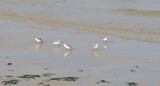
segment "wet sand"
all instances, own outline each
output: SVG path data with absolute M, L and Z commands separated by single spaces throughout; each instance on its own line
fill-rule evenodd
M 72 0 L 34 1 L 30 0 L 26 1 L 16 0 L 13 1 L 7 0 L 0 2 L 0 41 L 1 39 L 0 48 L 1 53 L 0 58 L 1 71 L 0 76 L 0 86 L 5 86 L 2 82 L 13 78 L 21 81 L 15 86 L 41 86 L 45 85 L 68 86 L 129 86 L 128 82 L 135 82 L 139 84 L 136 86 L 158 86 L 160 85 L 159 81 L 160 79 L 158 76 L 160 72 L 159 66 L 160 62 L 159 54 L 160 48 L 159 43 L 160 45 L 160 23 L 159 25 L 160 20 L 159 16 L 160 12 L 157 5 L 160 1 L 150 1 L 142 2 L 138 0 L 132 0 L 133 2 L 126 0 L 106 0 L 108 1 L 102 0 L 95 0 L 92 2 L 89 0 L 80 0 L 76 1 Z M 55 47 L 50 43 L 50 41 L 60 39 L 69 44 L 72 45 L 73 49 L 72 51 L 66 51 L 63 46 Z M 77 81 L 73 82 L 63 81 L 55 81 L 45 82 L 45 84 L 37 84 L 39 83 L 55 77 L 80 77 Z M 28 75 L 36 74 L 40 75 L 40 78 L 31 79 L 27 80 L 16 77 L 26 74 L 30 74 Z M 42 38 L 45 42 L 42 44 L 36 43 L 32 36 L 37 36 Z M 96 51 L 88 47 L 94 43 L 99 43 L 100 45 L 99 49 Z M 109 40 L 105 43 L 101 42 L 101 37 L 105 37 L 103 36 L 108 36 Z M 46 73 L 51 73 L 56 75 L 48 77 L 42 76 Z M 110 82 L 110 83 L 96 83 L 102 80 Z M 147 4 L 149 9 L 144 9 Z M 108 5 L 112 3 L 117 6 Z M 12 65 L 8 65 L 8 63 L 12 63 Z M 157 6 L 155 9 L 153 5 Z M 12 77 L 5 77 L 7 76 L 14 76 Z M 148 4 L 149 2 L 153 3 Z M 141 5 L 141 7 L 137 6 Z

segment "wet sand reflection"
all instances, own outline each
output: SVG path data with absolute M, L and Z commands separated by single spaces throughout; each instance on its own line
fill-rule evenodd
M 54 47 L 53 46 L 52 51 L 58 53 L 62 53 L 64 51 L 59 47 Z
M 91 55 L 95 57 L 100 56 L 99 52 L 97 50 L 93 50 L 91 54 L 93 54 Z
M 35 43 L 34 48 L 37 49 L 41 49 L 42 47 L 42 43 Z
M 102 46 L 104 48 L 108 48 L 108 44 L 107 43 L 103 43 Z
M 72 50 L 66 50 L 64 54 L 64 57 L 67 57 L 71 55 L 72 54 Z

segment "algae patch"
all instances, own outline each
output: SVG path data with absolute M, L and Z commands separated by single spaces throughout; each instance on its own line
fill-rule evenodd
M 138 84 L 139 83 L 133 82 L 127 82 L 128 86 L 137 86 Z
M 60 81 L 75 81 L 79 79 L 79 77 L 60 77 L 58 78 L 53 78 L 49 79 L 49 81 L 53 80 Z
M 14 79 L 11 80 L 3 81 L 2 84 L 7 85 L 13 84 L 17 84 L 21 81 Z
M 43 76 L 48 77 L 50 77 L 52 75 L 56 75 L 51 73 L 46 73 L 44 74 L 43 75 Z
M 14 77 L 9 75 L 7 76 L 4 77 Z
M 24 75 L 22 76 L 18 76 L 18 78 L 30 78 L 34 79 L 42 76 L 38 75 Z
M 104 80 L 101 80 L 95 84 L 104 83 L 111 83 L 111 82 Z

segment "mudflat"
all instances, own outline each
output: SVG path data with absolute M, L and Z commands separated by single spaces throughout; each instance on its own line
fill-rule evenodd
M 12 85 L 17 86 L 54 86 L 52 85 L 61 86 L 160 86 L 158 74 L 160 73 L 160 57 L 160 27 L 160 16 L 159 18 L 160 10 L 160 0 L 153 1 L 151 0 L 84 0 L 45 0 L 40 0 L 36 1 L 30 0 L 25 1 L 21 0 L 6 0 L 0 2 L 0 54 L 0 86 Z M 63 42 L 72 46 L 72 50 L 66 50 L 61 42 L 60 46 L 55 46 L 50 43 L 54 40 L 62 40 Z M 96 51 L 89 47 L 95 43 L 99 43 L 99 47 Z M 34 36 L 42 38 L 43 43 L 38 43 L 34 40 Z M 103 42 L 100 37 L 108 37 L 108 42 Z

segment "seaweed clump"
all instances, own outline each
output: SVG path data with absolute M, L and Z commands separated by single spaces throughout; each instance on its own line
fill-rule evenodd
M 64 81 L 75 81 L 79 79 L 79 77 L 60 77 L 58 78 L 52 78 L 48 80 L 50 81 L 51 80 Z
M 139 83 L 133 82 L 127 82 L 128 86 L 137 86 L 138 84 Z
M 21 81 L 14 79 L 11 80 L 3 81 L 2 84 L 7 85 L 13 84 L 17 84 Z
M 104 83 L 111 83 L 111 82 L 104 80 L 101 80 L 95 84 Z
M 44 74 L 43 75 L 43 76 L 48 77 L 50 77 L 52 75 L 56 75 L 51 73 L 46 73 Z
M 21 76 L 18 76 L 18 78 L 28 78 L 26 79 L 30 78 L 34 79 L 38 77 L 42 77 L 39 75 L 25 75 Z

